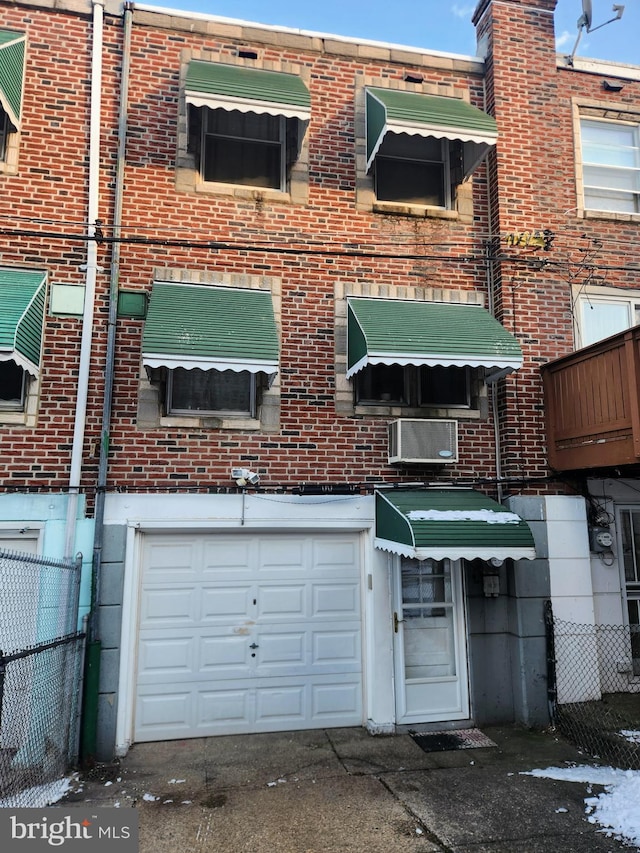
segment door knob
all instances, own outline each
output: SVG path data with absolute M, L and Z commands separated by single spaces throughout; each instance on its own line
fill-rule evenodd
M 403 620 L 398 618 L 398 613 L 394 611 L 393 621 L 394 623 L 394 632 L 398 634 L 398 626 L 401 622 L 405 621 Z

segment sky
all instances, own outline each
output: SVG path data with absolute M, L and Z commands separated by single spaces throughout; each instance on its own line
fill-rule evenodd
M 141 0 L 142 4 L 232 18 L 291 28 L 372 40 L 469 56 L 476 53 L 475 34 L 471 19 L 477 0 L 343 0 L 322 0 L 316 3 L 301 3 L 297 0 Z M 625 7 L 622 18 L 606 24 L 615 16 L 612 0 L 591 0 L 592 12 L 591 33 L 582 30 L 576 56 L 640 65 L 640 0 L 619 0 Z M 558 0 L 555 19 L 557 48 L 560 53 L 572 54 L 579 31 L 577 23 L 583 12 L 583 0 Z

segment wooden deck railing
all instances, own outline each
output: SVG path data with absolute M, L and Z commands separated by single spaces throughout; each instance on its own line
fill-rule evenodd
M 575 470 L 636 464 L 640 459 L 640 325 L 544 365 L 542 370 L 545 398 L 545 411 L 549 466 L 555 470 Z

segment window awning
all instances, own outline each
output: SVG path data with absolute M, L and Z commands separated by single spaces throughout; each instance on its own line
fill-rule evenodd
M 308 121 L 310 117 L 310 94 L 302 79 L 292 74 L 222 64 L 197 60 L 192 60 L 188 67 L 185 85 L 186 102 L 194 106 L 275 115 Z
M 0 361 L 12 361 L 37 378 L 40 369 L 46 290 L 46 274 L 41 271 L 7 269 L 0 269 Z
M 143 364 L 148 367 L 183 368 L 187 369 L 248 371 L 252 373 L 264 372 L 272 378 L 278 372 L 279 346 L 271 294 L 261 290 L 154 282 L 143 334 Z
M 368 365 L 383 364 L 485 367 L 504 374 L 522 366 L 522 352 L 518 341 L 485 309 L 473 305 L 354 297 L 348 299 L 347 347 L 348 351 L 347 379 Z
M 472 489 L 451 489 L 402 489 L 376 492 L 376 547 L 402 556 L 419 559 L 460 559 L 505 560 L 535 559 L 536 555 L 532 533 L 526 522 L 483 494 Z
M 424 95 L 419 93 L 375 88 L 366 88 L 367 171 L 368 172 L 387 133 L 402 134 L 457 140 L 463 143 L 464 157 L 464 172 L 465 178 L 473 171 L 490 147 L 496 144 L 497 136 L 497 127 L 495 119 L 476 107 L 458 98 Z
M 7 114 L 12 125 L 18 130 L 20 126 L 24 80 L 26 41 L 26 35 L 15 31 L 0 29 L 0 104 Z

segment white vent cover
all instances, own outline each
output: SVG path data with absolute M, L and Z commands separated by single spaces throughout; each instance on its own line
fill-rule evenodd
M 458 462 L 457 420 L 400 419 L 389 423 L 389 464 L 402 463 L 444 464 Z

